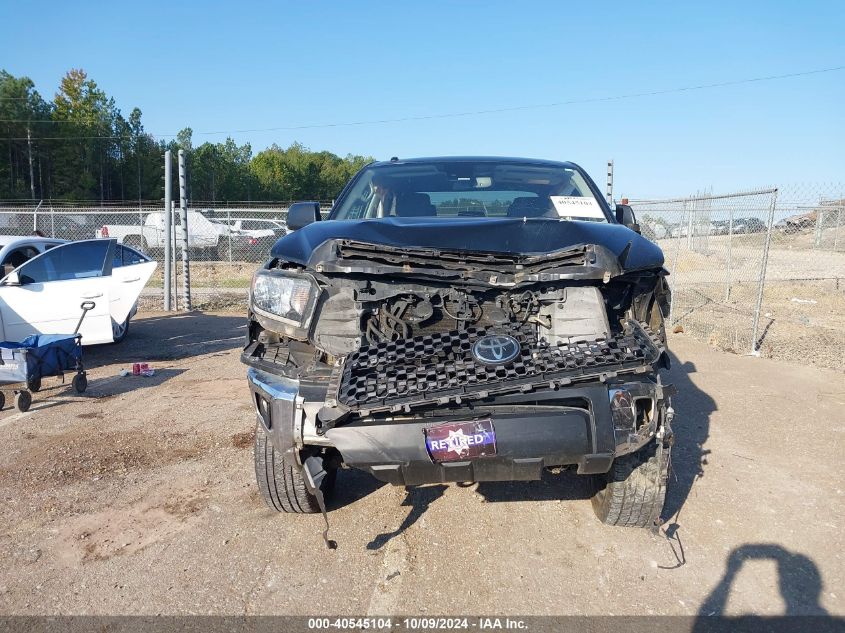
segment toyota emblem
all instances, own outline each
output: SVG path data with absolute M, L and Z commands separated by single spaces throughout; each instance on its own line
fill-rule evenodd
M 507 335 L 487 335 L 478 339 L 472 347 L 472 354 L 475 359 L 486 365 L 500 365 L 508 363 L 517 357 L 520 352 L 520 345 L 518 340 L 511 336 Z

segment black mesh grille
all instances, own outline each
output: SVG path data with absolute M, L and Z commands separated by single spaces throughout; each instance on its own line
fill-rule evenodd
M 611 338 L 551 346 L 543 339 L 537 340 L 534 326 L 468 329 L 461 332 L 434 333 L 362 348 L 348 356 L 337 381 L 337 402 L 353 409 L 397 409 L 406 405 L 485 397 L 490 394 L 516 390 L 527 391 L 540 386 L 548 387 L 612 373 L 642 371 L 657 360 L 662 350 L 659 342 L 647 328 L 632 321 L 623 334 Z M 471 353 L 472 344 L 482 336 L 500 333 L 508 334 L 519 340 L 521 354 L 507 365 L 490 366 L 477 362 Z

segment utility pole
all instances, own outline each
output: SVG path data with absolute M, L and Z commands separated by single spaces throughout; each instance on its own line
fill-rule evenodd
M 32 151 L 31 136 L 30 127 L 28 124 L 27 129 L 28 157 L 30 182 L 31 196 L 32 201 L 35 199 L 34 178 L 33 166 Z
M 609 160 L 607 164 L 607 176 L 606 197 L 608 205 L 613 209 L 613 169 L 614 165 L 613 160 Z
M 171 304 L 171 294 L 172 290 L 171 283 L 171 261 L 172 255 L 171 251 L 173 223 L 172 218 L 172 171 L 171 150 L 166 150 L 164 156 L 165 199 L 164 218 L 164 310 L 169 311 L 172 309 Z
M 189 253 L 189 238 L 187 204 L 186 160 L 184 150 L 180 149 L 178 153 L 179 182 L 180 190 L 180 212 L 181 228 L 180 233 L 181 239 L 183 274 L 182 278 L 183 284 L 183 307 L 188 311 L 192 311 L 190 292 Z
M 139 211 L 142 207 L 142 193 L 141 186 L 142 188 L 141 177 L 141 169 L 140 146 L 140 135 L 136 141 L 135 147 L 136 151 L 137 171 L 138 195 Z

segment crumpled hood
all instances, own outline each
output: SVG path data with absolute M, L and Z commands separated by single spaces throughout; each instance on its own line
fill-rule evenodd
M 398 247 L 412 247 L 459 251 L 469 251 L 528 255 L 549 253 L 580 245 L 601 245 L 619 257 L 630 243 L 631 247 L 625 260 L 625 270 L 632 270 L 661 267 L 664 261 L 663 253 L 658 246 L 622 225 L 596 222 L 568 221 L 540 218 L 523 220 L 519 218 L 404 218 L 391 217 L 382 219 L 318 221 L 280 238 L 272 247 L 272 257 L 307 266 L 314 250 L 328 240 L 345 240 Z

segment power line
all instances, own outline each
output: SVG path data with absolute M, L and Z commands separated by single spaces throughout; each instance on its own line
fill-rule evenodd
M 845 66 L 780 75 L 753 78 L 724 82 L 644 92 L 610 96 L 570 100 L 552 103 L 515 106 L 492 109 L 440 114 L 412 116 L 396 118 L 327 124 L 312 124 L 308 125 L 245 129 L 239 130 L 204 132 L 195 132 L 195 134 L 207 135 L 292 130 L 378 124 L 472 116 L 535 109 L 549 108 L 570 105 L 612 101 L 692 91 L 789 78 L 844 70 Z
M 131 140 L 133 138 L 129 136 L 109 136 L 106 135 L 102 136 L 67 136 L 45 137 L 32 137 L 32 141 L 59 140 L 98 140 L 121 139 Z M 7 138 L 9 137 L 0 139 L 0 140 L 9 141 L 18 141 L 27 140 L 27 137 L 17 137 Z
M 309 124 L 294 126 L 282 126 L 229 130 L 192 132 L 196 136 L 203 135 L 238 134 L 260 132 L 285 131 L 384 124 L 426 120 L 467 117 L 509 112 L 560 107 L 570 105 L 617 101 L 646 97 L 703 90 L 769 81 L 786 79 L 845 70 L 845 66 L 834 67 L 777 75 L 773 75 L 713 83 L 609 96 L 568 100 L 543 104 L 532 104 L 480 110 L 380 119 L 318 124 Z M 132 138 L 125 136 L 67 136 L 63 137 L 40 137 L 32 140 L 109 139 Z M 0 123 L 79 123 L 74 121 L 30 120 L 4 120 L 0 119 Z M 178 134 L 152 134 L 155 138 L 175 138 Z M 21 137 L 1 139 L 19 141 L 28 139 Z

